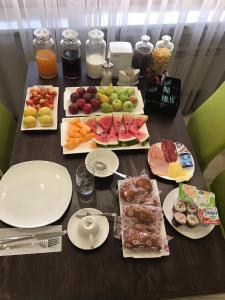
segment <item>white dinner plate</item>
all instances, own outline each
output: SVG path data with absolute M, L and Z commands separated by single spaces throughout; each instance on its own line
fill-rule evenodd
M 21 126 L 21 131 L 25 131 L 48 130 L 57 130 L 58 112 L 58 105 L 59 89 L 58 87 L 54 87 L 51 85 L 42 85 L 36 86 L 35 84 L 35 86 L 27 88 L 26 98 L 25 100 L 24 109 L 28 107 L 30 107 L 26 104 L 26 100 L 29 99 L 30 93 L 30 89 L 35 88 L 41 87 L 45 88 L 49 88 L 57 93 L 55 97 L 54 103 L 54 107 L 52 111 L 52 114 L 53 122 L 52 126 L 46 127 L 41 126 L 40 122 L 39 121 L 37 117 L 37 123 L 35 127 L 27 128 L 23 125 L 23 120 L 24 116 L 22 117 Z
M 108 236 L 109 232 L 109 224 L 108 219 L 104 216 L 95 216 L 97 223 L 98 221 L 99 227 L 99 231 L 94 238 L 94 248 L 91 248 L 88 236 L 83 235 L 80 231 L 79 229 L 79 225 L 81 218 L 76 216 L 78 214 L 87 213 L 85 212 L 94 213 L 100 213 L 102 212 L 98 210 L 93 208 L 85 208 L 78 211 L 74 214 L 71 217 L 68 223 L 67 230 L 70 241 L 77 247 L 84 250 L 92 250 L 100 246 L 104 243 Z
M 47 225 L 54 222 L 60 218 L 66 210 L 70 202 L 72 194 L 72 183 L 70 175 L 66 168 L 56 163 L 45 161 L 40 161 L 29 161 L 17 164 L 11 167 L 4 175 L 0 183 L 0 220 L 12 226 L 24 228 L 33 228 Z
M 174 203 L 178 200 L 178 194 L 179 188 L 176 188 L 169 192 L 165 199 L 163 203 L 163 209 L 165 216 L 170 224 L 180 233 L 185 236 L 192 239 L 199 239 L 206 236 L 207 235 L 212 231 L 215 226 L 216 225 L 206 225 L 200 224 L 193 228 L 188 227 L 187 225 L 183 225 L 178 227 L 174 226 L 172 222 L 173 216 L 173 207 Z
M 65 88 L 64 97 L 64 108 L 66 117 L 79 116 L 89 116 L 82 111 L 76 114 L 72 114 L 70 113 L 68 108 L 71 103 L 70 99 L 70 95 L 74 92 L 75 92 L 78 87 L 67 87 Z M 123 86 L 123 88 L 134 88 L 135 90 L 135 95 L 137 96 L 138 100 L 138 102 L 136 106 L 133 110 L 132 113 L 135 114 L 144 114 L 144 104 L 141 92 L 137 87 L 133 86 Z M 104 114 L 100 109 L 92 113 L 94 115 L 100 115 Z M 86 89 L 89 87 L 85 86 L 83 87 Z M 103 86 L 103 88 L 107 88 L 108 87 Z M 98 88 L 98 86 L 95 87 Z
M 176 179 L 168 176 L 164 176 L 153 173 L 154 174 L 161 178 L 169 180 L 178 182 L 189 181 L 193 176 L 195 169 L 195 164 L 194 159 L 191 153 L 184 144 L 183 144 L 179 142 L 175 142 L 176 144 L 177 151 L 179 154 L 179 148 L 185 148 L 186 150 L 185 152 L 190 154 L 192 159 L 193 166 L 192 167 L 184 168 L 185 172 L 186 170 L 187 177 L 186 175 L 185 180 L 180 180 L 176 181 Z M 153 145 L 157 145 L 160 149 L 161 147 L 161 142 L 151 145 L 150 149 L 149 148 L 149 152 L 151 148 Z M 149 156 L 147 157 L 150 168 L 151 168 L 149 157 Z
M 105 177 L 109 176 L 113 174 L 113 172 L 106 169 L 102 170 L 97 169 L 94 165 L 95 161 L 100 161 L 106 164 L 107 167 L 112 170 L 115 171 L 118 169 L 119 165 L 119 160 L 116 154 L 112 151 L 108 149 L 103 149 L 99 148 L 92 151 L 86 156 L 85 161 L 86 166 L 87 164 L 87 168 L 91 173 L 91 168 L 88 168 L 88 166 L 90 166 L 94 168 L 94 175 L 97 177 Z

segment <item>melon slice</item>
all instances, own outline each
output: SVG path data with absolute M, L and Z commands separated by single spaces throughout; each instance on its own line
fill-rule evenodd
M 96 126 L 97 124 L 95 116 L 89 116 L 85 121 L 85 122 L 91 129 L 95 134 L 96 132 Z
M 148 116 L 146 115 L 135 115 L 134 114 L 133 119 L 132 127 L 137 130 L 143 126 L 143 124 L 145 124 L 148 119 Z
M 130 133 L 131 132 L 126 132 L 125 130 L 121 130 L 118 134 L 118 138 L 119 146 L 124 147 L 131 146 L 137 144 L 137 138 Z
M 93 141 L 96 143 L 97 147 L 104 147 L 104 148 L 108 147 L 108 142 L 106 133 L 104 131 L 104 133 L 97 135 L 93 138 Z
M 113 114 L 113 121 L 116 135 L 117 133 L 118 135 L 118 133 L 120 129 L 121 124 L 123 119 L 123 114 L 121 113 L 115 113 L 117 114 Z
M 110 147 L 114 147 L 118 146 L 118 142 L 114 127 L 115 126 L 112 126 L 109 134 L 107 134 L 107 138 L 108 146 Z
M 132 135 L 136 137 L 139 143 L 144 146 L 146 144 L 149 142 L 149 134 L 139 130 L 135 130 L 134 128 L 130 127 L 130 131 Z
M 133 115 L 129 113 L 124 113 L 123 116 L 123 120 L 126 131 L 126 132 L 130 132 L 129 131 L 130 126 L 133 124 Z
M 106 114 L 108 115 L 103 115 L 98 117 L 97 119 L 97 123 L 105 130 L 108 132 L 110 131 L 112 124 L 112 114 Z

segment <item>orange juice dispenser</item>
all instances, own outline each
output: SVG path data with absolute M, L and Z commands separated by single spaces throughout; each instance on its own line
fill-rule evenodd
M 33 44 L 35 48 L 35 56 L 38 70 L 40 77 L 47 79 L 54 78 L 57 74 L 57 61 L 56 54 L 54 50 L 54 41 L 51 37 L 51 34 L 49 30 L 45 28 L 39 28 L 34 31 L 35 40 L 34 38 L 33 43 Z

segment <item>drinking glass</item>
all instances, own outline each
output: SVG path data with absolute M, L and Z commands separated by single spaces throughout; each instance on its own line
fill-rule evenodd
M 95 183 L 94 172 L 94 168 L 90 166 L 88 166 L 88 170 L 85 164 L 84 164 L 77 166 L 76 175 L 76 182 L 77 188 L 80 194 L 85 195 L 89 195 L 94 191 Z

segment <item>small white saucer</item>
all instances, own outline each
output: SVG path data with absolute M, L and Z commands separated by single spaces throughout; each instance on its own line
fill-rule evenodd
M 107 238 L 109 233 L 109 223 L 106 217 L 104 216 L 95 216 L 99 224 L 99 231 L 94 238 L 94 248 L 91 248 L 88 236 L 83 235 L 80 231 L 79 229 L 79 225 L 81 218 L 82 217 L 77 217 L 76 214 L 79 214 L 87 212 L 92 213 L 100 213 L 102 212 L 98 210 L 93 208 L 85 208 L 78 211 L 74 214 L 71 217 L 68 223 L 67 230 L 70 241 L 77 247 L 84 250 L 91 250 L 96 248 L 103 244 Z
M 106 169 L 102 170 L 100 170 L 93 166 L 95 161 L 100 161 L 106 164 L 108 168 L 114 171 L 115 171 L 118 169 L 119 165 L 119 160 L 116 154 L 112 151 L 108 149 L 104 149 L 98 148 L 100 149 L 96 149 L 88 153 L 85 159 L 85 163 L 90 173 L 91 171 L 91 167 L 89 170 L 88 166 L 90 166 L 94 168 L 95 174 L 93 174 L 97 177 L 105 177 L 109 176 L 113 174 L 113 172 Z
M 133 83 L 128 83 L 130 84 L 126 83 L 128 84 L 121 84 L 118 80 L 117 85 L 120 86 L 125 86 L 129 85 L 130 86 L 134 86 L 138 84 L 139 82 L 139 80 Z

